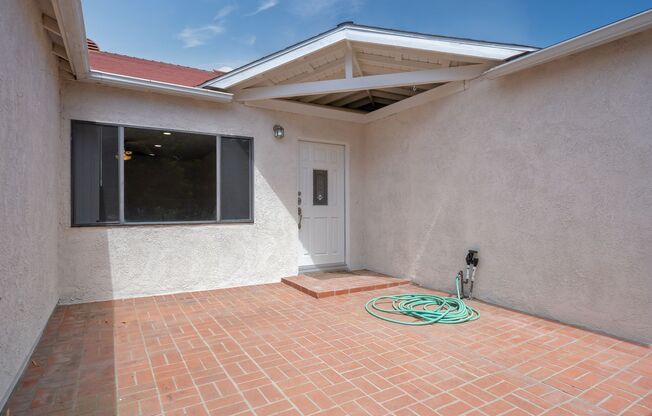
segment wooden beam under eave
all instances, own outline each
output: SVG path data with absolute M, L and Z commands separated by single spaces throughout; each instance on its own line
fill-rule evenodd
M 402 100 L 406 98 L 406 96 L 389 92 L 388 92 L 381 90 L 372 90 L 371 94 L 375 97 L 378 98 L 382 98 L 394 101 L 398 101 Z
M 304 103 L 288 100 L 282 100 L 269 100 L 257 101 L 245 103 L 246 106 L 284 112 L 337 120 L 364 124 L 366 113 L 361 111 L 324 106 Z
M 352 93 L 352 94 L 335 101 L 330 102 L 329 105 L 337 107 L 345 106 L 351 103 L 359 100 L 368 97 L 368 95 L 367 91 L 360 91 L 362 92 Z
M 42 14 L 42 24 L 45 29 L 50 32 L 56 35 L 57 36 L 61 37 L 61 33 L 57 20 L 45 14 Z
M 368 63 L 372 66 L 378 66 L 396 69 L 424 70 L 441 68 L 442 66 L 437 63 L 425 62 L 402 59 L 398 60 L 394 58 L 376 55 L 366 54 L 358 54 L 358 59 L 363 63 Z
M 58 57 L 67 61 L 69 61 L 69 60 L 65 47 L 53 42 L 52 45 L 52 53 Z
M 394 88 L 387 88 L 381 89 L 384 91 L 407 97 L 411 96 L 416 95 L 416 92 L 412 91 L 412 88 L 396 87 Z
M 448 68 L 377 75 L 357 77 L 350 79 L 339 79 L 310 82 L 244 89 L 236 93 L 235 99 L 239 101 L 249 101 L 293 97 L 350 91 L 354 91 L 404 86 L 467 80 L 475 78 L 487 69 L 489 65 L 479 64 L 481 65 L 470 65 L 454 68 Z
M 344 62 L 345 78 L 348 79 L 352 79 L 353 77 L 353 53 L 352 48 L 348 44 L 347 42 L 347 47 L 346 49 Z
M 70 74 L 70 75 L 74 76 L 74 73 L 70 65 L 69 61 L 59 58 L 57 60 L 59 69 Z
M 369 123 L 412 108 L 434 101 L 465 90 L 466 88 L 465 81 L 461 81 L 457 82 L 451 82 L 395 103 L 374 111 L 365 115 L 366 122 Z
M 313 80 L 317 79 L 325 74 L 329 74 L 335 70 L 341 71 L 341 66 L 343 65 L 343 61 L 341 60 L 335 60 L 321 66 L 314 67 L 313 72 L 305 72 L 286 79 L 282 81 L 282 85 L 290 83 L 295 83 Z
M 313 104 L 324 105 L 329 105 L 333 102 L 356 93 L 356 91 L 346 91 L 346 92 L 331 94 L 325 94 L 320 98 L 316 99 L 312 101 Z

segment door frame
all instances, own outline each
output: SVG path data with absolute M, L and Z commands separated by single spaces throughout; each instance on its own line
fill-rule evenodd
M 318 266 L 297 266 L 298 272 L 315 271 L 325 271 L 344 268 L 348 270 L 350 265 L 350 206 L 350 147 L 349 143 L 343 141 L 319 139 L 299 138 L 297 141 L 296 152 L 297 158 L 295 191 L 298 192 L 300 180 L 300 142 L 323 144 L 339 145 L 344 147 L 344 246 L 344 264 L 331 265 L 327 264 L 322 267 Z M 300 240 L 298 230 L 297 231 L 297 250 L 300 248 Z M 298 222 L 297 212 L 294 211 L 295 218 Z M 296 259 L 299 257 L 297 252 Z

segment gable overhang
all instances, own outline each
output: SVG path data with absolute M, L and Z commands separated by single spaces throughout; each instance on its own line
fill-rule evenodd
M 531 47 L 413 33 L 344 23 L 332 30 L 263 58 L 202 84 L 205 89 L 234 93 L 234 100 L 250 106 L 363 123 L 404 110 L 420 103 L 446 96 L 465 88 L 466 82 L 478 77 L 488 69 L 514 57 L 537 50 Z
M 526 46 L 495 43 L 428 35 L 416 33 L 384 29 L 345 23 L 330 31 L 326 32 L 222 75 L 201 85 L 203 87 L 226 90 L 232 88 L 245 81 L 259 77 L 267 72 L 281 67 L 295 61 L 305 60 L 312 54 L 336 44 L 356 42 L 371 45 L 401 48 L 417 51 L 431 52 L 467 58 L 477 63 L 490 61 L 495 62 L 500 62 L 518 55 L 538 50 L 535 48 Z

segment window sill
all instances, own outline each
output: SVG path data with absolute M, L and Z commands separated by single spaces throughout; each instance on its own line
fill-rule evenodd
M 71 224 L 70 228 L 97 228 L 126 227 L 157 226 L 187 226 L 210 225 L 254 224 L 254 220 L 225 220 L 223 221 L 184 221 L 152 222 L 137 222 L 115 223 L 82 224 Z

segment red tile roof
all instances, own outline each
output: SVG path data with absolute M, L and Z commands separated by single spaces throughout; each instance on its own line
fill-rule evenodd
M 89 49 L 89 62 L 91 69 L 106 72 L 128 76 L 159 81 L 186 86 L 197 86 L 222 74 L 220 71 L 210 71 L 167 63 L 143 59 L 129 56 Z

